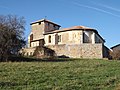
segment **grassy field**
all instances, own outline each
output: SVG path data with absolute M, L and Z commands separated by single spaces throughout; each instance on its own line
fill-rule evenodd
M 1 62 L 0 65 L 0 90 L 116 90 L 120 89 L 120 61 L 99 60 L 93 60 L 83 59 L 85 60 L 79 59 L 69 59 L 71 60 L 61 61 L 53 61 L 51 62 L 47 61 L 27 62 Z

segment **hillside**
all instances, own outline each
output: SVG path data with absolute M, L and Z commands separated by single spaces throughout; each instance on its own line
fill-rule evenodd
M 71 60 L 61 61 L 53 61 L 51 62 L 47 61 L 29 62 L 4 62 L 0 63 L 0 90 L 14 90 L 12 89 L 19 90 L 62 90 L 104 90 L 108 90 L 119 89 L 120 87 L 120 61 L 116 61 L 100 60 L 93 60 L 83 59 L 85 60 L 79 59 L 69 59 Z

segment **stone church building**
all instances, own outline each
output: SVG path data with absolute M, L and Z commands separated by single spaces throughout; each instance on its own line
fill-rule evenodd
M 23 48 L 24 55 L 33 55 L 35 50 L 37 46 L 43 46 L 55 51 L 55 55 L 57 56 L 61 56 L 63 55 L 72 58 L 104 58 L 108 57 L 108 50 L 106 46 L 104 46 L 105 41 L 100 35 L 97 30 L 88 27 L 82 26 L 75 26 L 68 28 L 64 28 L 62 29 L 60 28 L 61 26 L 55 23 L 45 19 L 43 19 L 38 21 L 30 23 L 31 27 L 31 32 L 28 38 L 28 47 L 24 49 Z M 45 54 L 41 52 L 41 53 L 38 55 L 41 56 Z

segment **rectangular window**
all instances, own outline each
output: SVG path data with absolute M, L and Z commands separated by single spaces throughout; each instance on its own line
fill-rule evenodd
M 61 35 L 58 35 L 58 42 L 61 42 Z
M 48 42 L 51 43 L 51 36 L 48 37 Z

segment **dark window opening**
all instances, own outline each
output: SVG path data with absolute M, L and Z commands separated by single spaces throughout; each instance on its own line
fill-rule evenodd
M 39 25 L 41 25 L 41 22 L 39 22 Z
M 51 37 L 50 35 L 48 39 L 49 41 L 47 42 L 51 43 Z
M 84 33 L 83 34 L 83 43 L 92 43 L 92 41 L 91 36 L 89 36 Z

